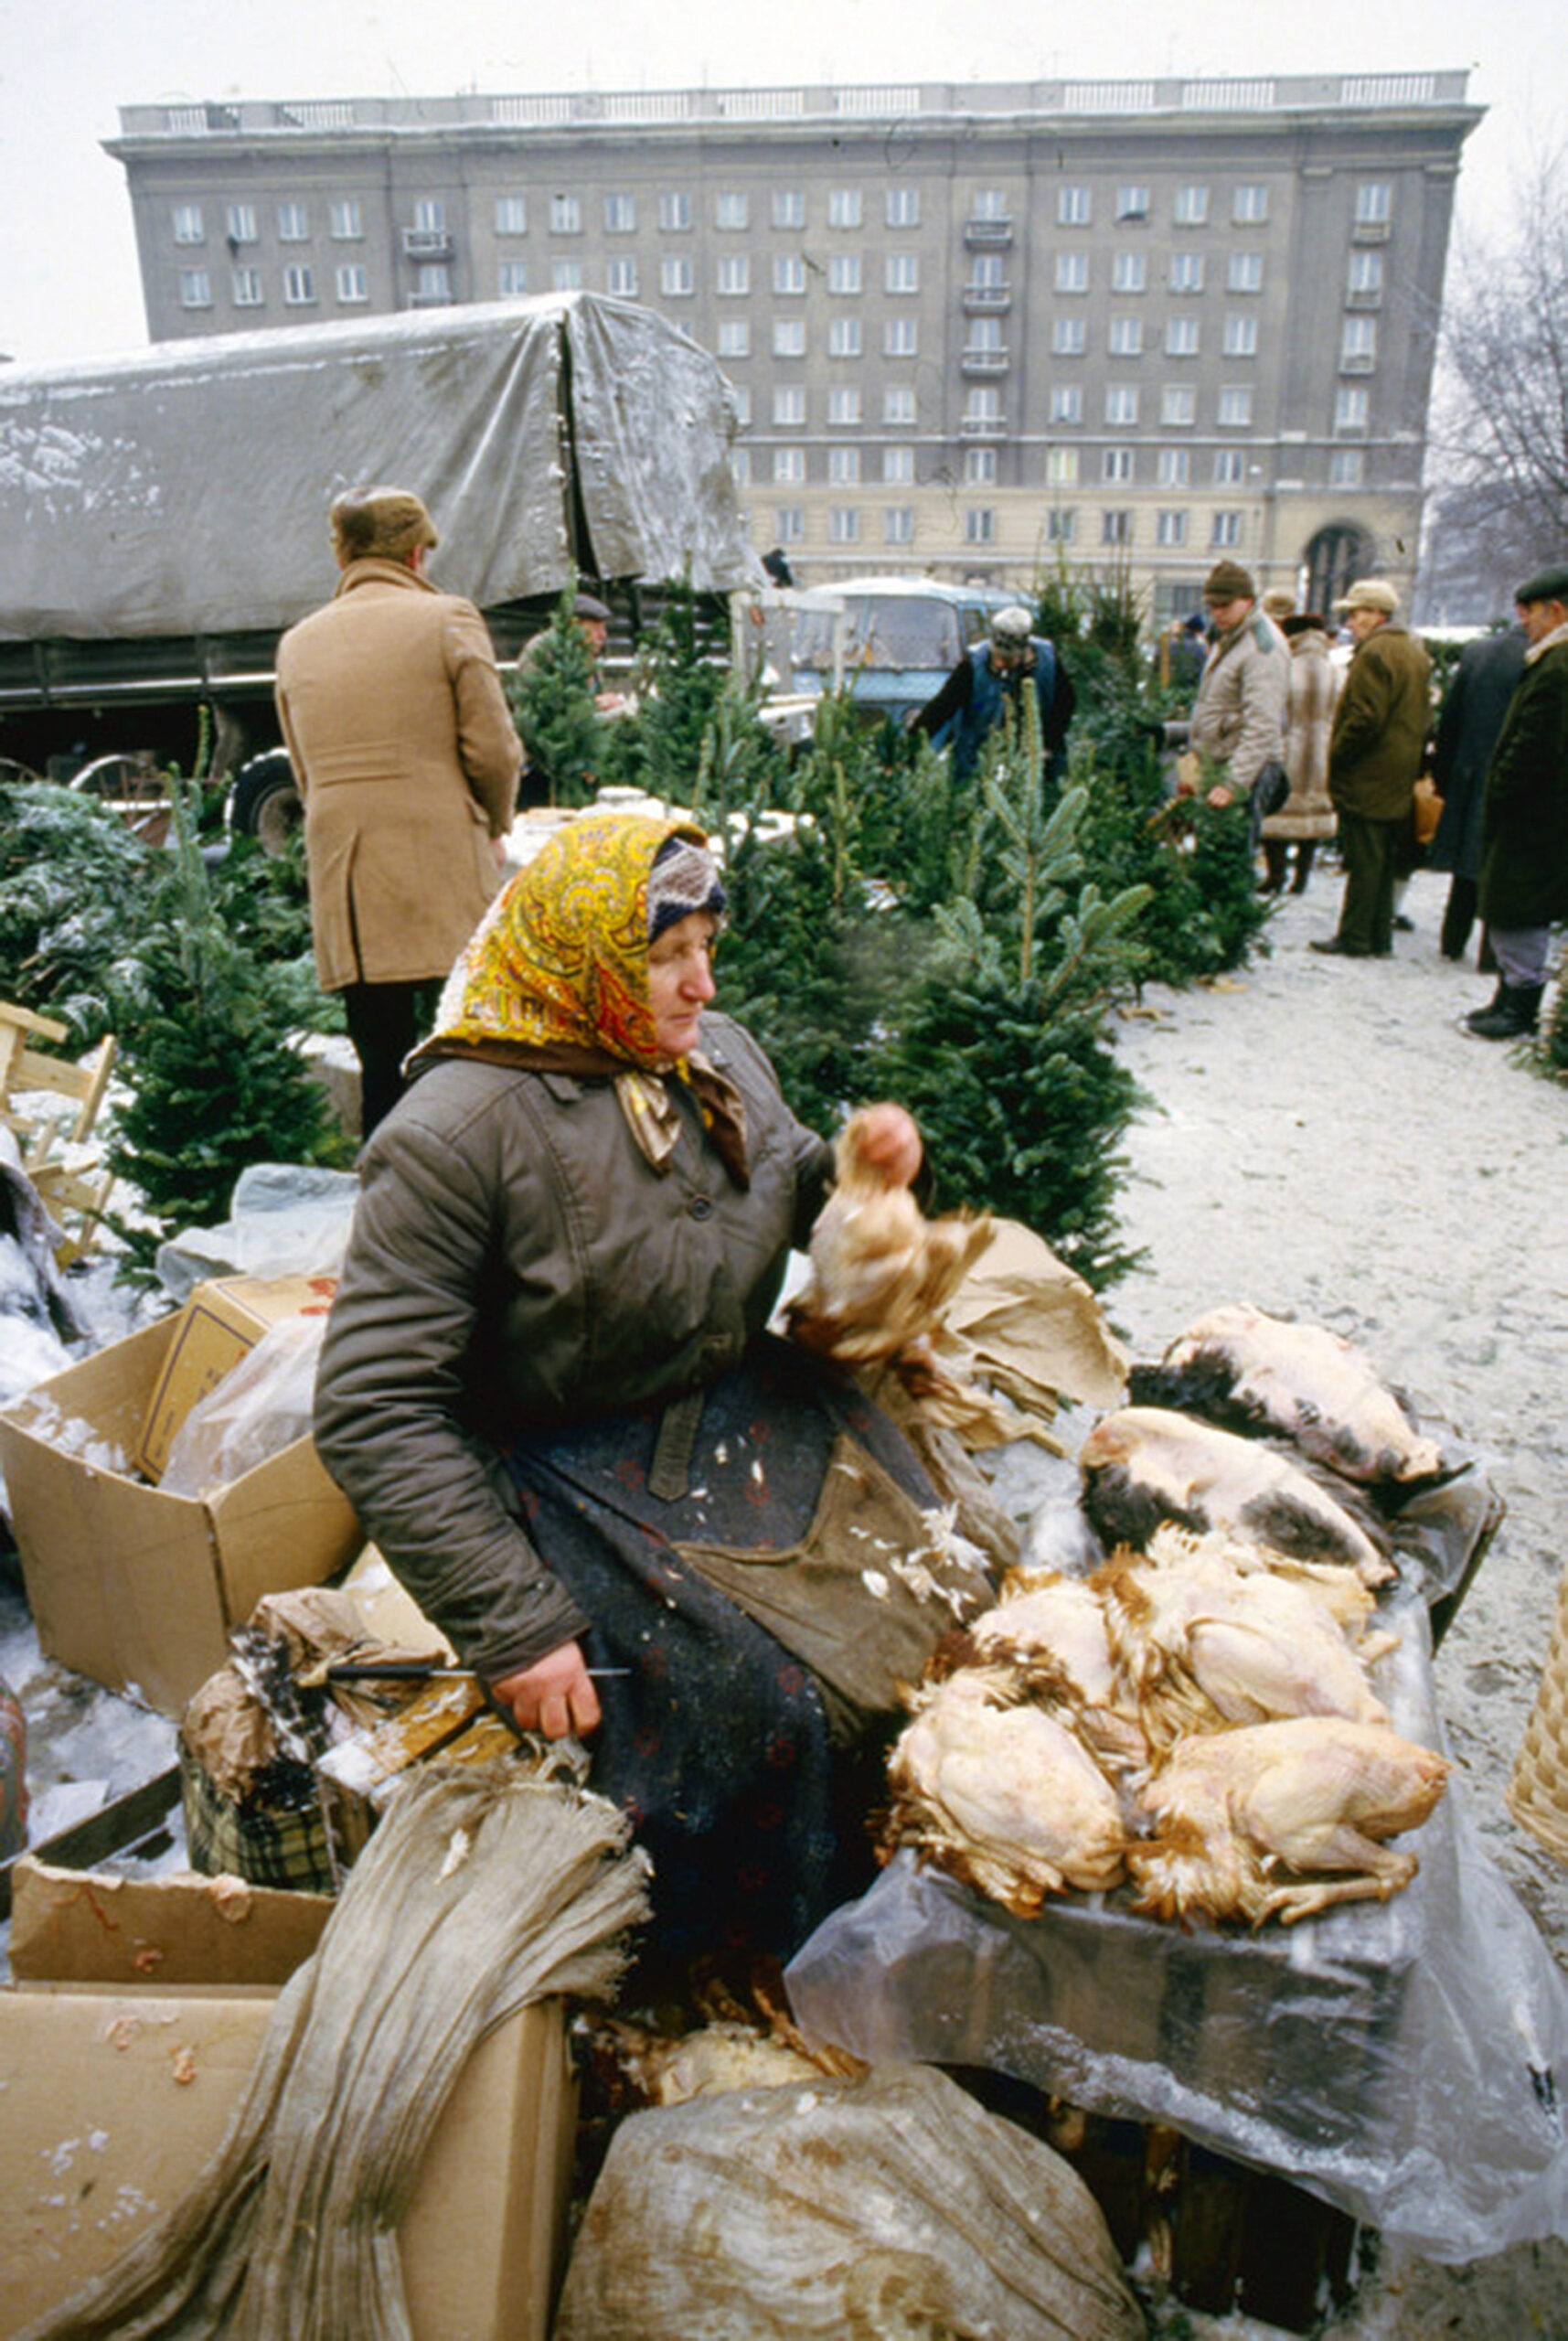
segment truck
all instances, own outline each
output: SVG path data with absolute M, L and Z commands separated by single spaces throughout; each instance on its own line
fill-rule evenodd
M 326 518 L 335 494 L 373 481 L 412 486 L 429 506 L 441 537 L 432 580 L 482 608 L 505 673 L 570 583 L 589 582 L 635 619 L 642 593 L 680 580 L 720 603 L 764 579 L 747 534 L 730 458 L 735 400 L 716 362 L 677 326 L 624 299 L 580 293 L 192 340 L 50 369 L 0 369 L 0 768 L 92 788 L 131 811 L 170 766 L 224 785 L 231 825 L 277 845 L 297 818 L 298 803 L 272 706 L 276 646 L 282 631 L 329 597 L 336 578 Z

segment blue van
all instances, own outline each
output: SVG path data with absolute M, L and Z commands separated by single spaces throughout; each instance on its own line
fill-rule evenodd
M 819 694 L 833 689 L 839 679 L 867 716 L 887 716 L 901 725 L 935 694 L 964 654 L 987 636 L 993 612 L 1032 598 L 989 586 L 951 584 L 929 579 L 872 575 L 803 591 L 788 596 L 792 614 L 791 655 L 794 689 Z

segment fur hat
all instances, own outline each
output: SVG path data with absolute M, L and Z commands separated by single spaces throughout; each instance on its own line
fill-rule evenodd
M 1323 615 L 1308 612 L 1288 615 L 1283 622 L 1283 630 L 1287 638 L 1292 638 L 1309 631 L 1328 632 L 1328 624 Z
M 1296 600 L 1294 592 L 1287 588 L 1276 587 L 1265 591 L 1261 598 L 1261 605 L 1264 613 L 1277 623 L 1282 623 L 1296 611 Z
M 1535 573 L 1518 588 L 1514 596 L 1517 604 L 1526 604 L 1536 602 L 1556 602 L 1568 604 L 1568 566 L 1555 565 Z
M 1400 607 L 1398 593 L 1387 581 L 1373 578 L 1354 583 L 1345 595 L 1335 602 L 1334 608 L 1345 612 L 1365 608 L 1391 617 Z
M 997 648 L 1006 651 L 1019 651 L 1027 648 L 1032 631 L 1032 617 L 1028 608 L 1015 604 L 996 611 L 991 616 L 989 629 L 991 642 Z
M 404 561 L 417 547 L 435 548 L 440 540 L 421 498 L 409 491 L 386 486 L 357 488 L 336 497 L 330 508 L 330 520 L 334 546 L 341 563 L 368 557 Z
M 1204 581 L 1203 598 L 1210 604 L 1227 604 L 1237 599 L 1256 599 L 1256 582 L 1248 571 L 1233 561 L 1222 560 L 1214 565 Z

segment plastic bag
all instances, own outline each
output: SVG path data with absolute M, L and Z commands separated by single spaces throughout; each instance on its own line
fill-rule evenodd
M 273 1324 L 215 1388 L 196 1403 L 174 1438 L 160 1485 L 165 1491 L 184 1496 L 204 1496 L 242 1476 L 311 1431 L 315 1378 L 326 1317 L 298 1314 Z

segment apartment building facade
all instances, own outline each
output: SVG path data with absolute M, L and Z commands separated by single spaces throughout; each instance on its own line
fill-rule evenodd
M 1226 553 L 1317 602 L 1371 568 L 1409 585 L 1418 542 L 1427 406 L 1454 194 L 1463 143 L 1481 115 L 1452 74 L 668 91 L 124 107 L 110 151 L 126 170 L 153 339 L 583 288 L 656 306 L 716 355 L 736 390 L 736 458 L 758 551 L 781 546 L 801 583 L 873 570 L 981 579 L 1023 588 L 1057 564 L 1131 576 L 1156 621 L 1192 609 L 1211 561 Z

